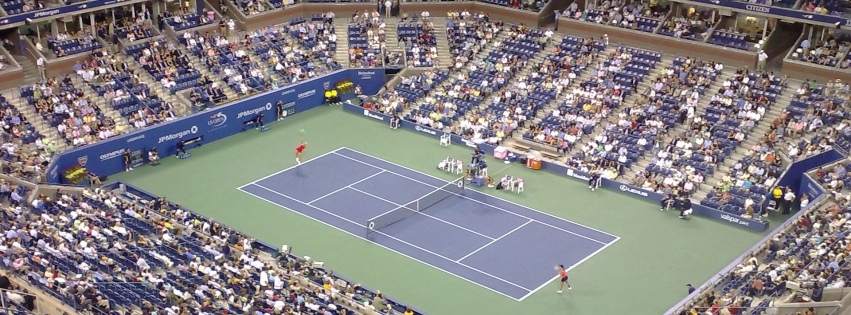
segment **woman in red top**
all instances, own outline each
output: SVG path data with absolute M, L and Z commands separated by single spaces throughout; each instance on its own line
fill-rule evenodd
M 567 284 L 568 290 L 571 290 L 572 288 L 569 283 L 568 281 L 568 277 L 567 272 L 563 265 L 559 265 L 558 272 L 560 278 L 560 282 L 559 289 L 556 293 L 562 293 L 562 289 L 565 284 Z
M 304 150 L 306 147 L 307 142 L 303 141 L 302 142 L 297 148 L 296 146 L 296 160 L 299 165 L 300 163 L 300 159 Z

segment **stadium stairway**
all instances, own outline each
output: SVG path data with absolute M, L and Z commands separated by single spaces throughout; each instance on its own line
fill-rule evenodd
M 154 93 L 164 99 L 164 101 L 172 103 L 175 109 L 175 114 L 180 117 L 190 114 L 187 104 L 179 99 L 176 95 L 172 95 L 169 90 L 164 88 L 160 82 L 152 77 L 150 73 L 141 67 L 138 62 L 131 56 L 121 53 L 120 56 L 129 64 L 133 65 L 135 73 L 139 74 L 138 78 L 150 88 L 152 94 Z
M 529 75 L 534 67 L 544 61 L 548 55 L 547 51 L 552 47 L 553 39 L 550 39 L 547 43 L 548 47 L 535 53 L 529 58 L 525 67 L 521 69 L 511 76 L 506 78 L 508 83 L 500 89 L 494 91 L 483 99 L 472 111 L 484 111 L 493 101 L 494 97 L 506 89 L 512 89 L 512 84 L 510 83 L 519 78 Z M 494 50 L 493 43 L 497 42 L 497 40 L 501 43 L 500 47 L 502 47 L 507 37 L 508 32 L 502 32 L 497 39 L 491 41 L 488 45 L 488 47 L 477 54 L 470 60 L 480 60 L 485 56 L 489 56 L 490 52 Z M 450 127 L 450 130 L 455 130 L 459 123 L 456 119 Z M 443 36 L 443 42 L 447 41 L 445 36 Z M 529 121 L 527 121 L 525 126 L 529 126 Z M 445 35 L 446 31 L 444 26 L 443 31 Z M 464 71 L 468 71 L 465 67 Z M 451 77 L 448 81 L 452 81 Z M 511 137 L 507 137 L 504 140 Z
M 37 131 L 43 135 L 47 139 L 55 143 L 60 151 L 64 151 L 68 148 L 68 144 L 60 137 L 57 130 L 48 124 L 45 120 L 35 113 L 34 107 L 26 102 L 26 100 L 20 98 L 20 93 L 18 88 L 13 88 L 2 92 L 9 102 L 18 109 L 18 111 L 24 114 L 27 120 L 35 126 Z M 27 86 L 41 80 L 40 75 L 34 62 L 28 58 L 17 55 L 12 55 L 22 68 L 24 73 L 25 83 Z
M 78 75 L 69 75 L 74 85 L 80 89 L 82 89 L 86 95 L 91 97 L 95 104 L 105 116 L 112 118 L 119 130 L 123 130 L 126 132 L 130 132 L 133 128 L 129 126 L 129 121 L 116 110 L 113 107 L 105 97 L 98 95 L 98 93 L 92 89 L 90 85 L 82 80 Z
M 513 132 L 511 137 L 505 139 L 503 145 L 507 147 L 512 147 L 516 144 L 532 148 L 541 147 L 545 147 L 545 145 L 536 143 L 522 138 L 524 133 L 539 122 L 545 117 L 550 114 L 561 105 L 564 104 L 569 91 L 576 87 L 580 83 L 589 79 L 595 74 L 593 69 L 599 61 L 599 56 L 613 52 L 608 50 L 597 55 L 584 71 L 578 76 L 567 86 L 563 89 L 561 94 L 539 111 L 537 116 L 529 118 L 527 124 L 523 127 Z M 561 43 L 565 36 L 561 33 L 555 33 L 550 41 L 552 43 Z M 545 57 L 552 54 L 553 47 L 548 47 Z M 550 150 L 554 151 L 554 147 Z
M 443 17 L 432 17 L 430 18 L 434 25 L 434 31 L 436 38 L 437 47 L 438 49 L 437 64 L 435 64 L 435 68 L 446 67 L 451 66 L 453 58 L 450 52 L 450 48 L 448 40 L 446 36 L 447 32 L 446 22 L 447 24 L 447 18 Z
M 421 100 L 428 96 L 431 96 L 442 93 L 451 88 L 452 83 L 454 83 L 460 73 L 466 74 L 469 72 L 468 63 L 477 60 L 481 60 L 483 56 L 487 56 L 494 48 L 492 44 L 495 40 L 503 41 L 505 33 L 501 32 L 497 37 L 492 40 L 486 47 L 474 55 L 467 64 L 459 70 L 450 70 L 450 77 L 439 85 L 433 88 L 431 92 L 414 101 L 411 106 L 403 111 L 399 116 L 404 117 L 412 110 L 419 107 Z M 452 54 L 447 50 L 445 53 L 449 56 Z M 450 126 L 446 126 L 445 131 L 449 130 Z M 450 63 L 443 68 L 451 66 L 451 61 Z
M 205 76 L 218 83 L 224 93 L 227 97 L 225 103 L 234 101 L 240 98 L 228 85 L 224 80 L 222 76 L 214 74 L 210 71 L 202 60 L 193 54 L 182 45 L 175 45 L 181 48 L 182 53 L 186 55 L 197 70 L 201 73 L 202 77 Z M 278 76 L 273 79 L 280 81 L 278 82 L 283 82 L 281 78 Z
M 719 164 L 713 176 L 705 179 L 704 185 L 701 185 L 701 189 L 693 197 L 697 200 L 702 200 L 720 181 L 724 174 L 728 173 L 735 163 L 741 160 L 745 155 L 753 146 L 761 141 L 762 137 L 766 135 L 773 120 L 778 117 L 791 102 L 795 89 L 790 87 L 799 85 L 801 81 L 795 81 L 789 80 L 789 87 L 785 88 L 782 93 L 777 96 L 776 101 L 767 111 L 765 115 L 756 125 L 745 140 L 740 144 L 722 164 Z M 786 150 L 782 146 L 777 149 Z M 810 133 L 806 136 L 812 136 Z
M 349 18 L 334 18 L 334 25 L 335 33 L 337 37 L 336 45 L 337 49 L 336 50 L 334 59 L 341 65 L 348 67 L 349 55 L 348 51 L 349 47 L 348 38 L 348 32 Z
M 71 147 L 59 134 L 56 128 L 52 127 L 48 122 L 35 112 L 35 107 L 29 104 L 26 99 L 20 97 L 20 92 L 19 88 L 12 88 L 4 91 L 0 94 L 4 95 L 9 103 L 16 107 L 35 128 L 41 134 L 47 139 L 56 144 L 59 152 L 65 151 Z M 30 84 L 36 81 L 26 81 Z
M 36 82 L 40 80 L 40 75 L 37 69 L 36 63 L 26 57 L 12 54 L 14 58 L 21 67 L 24 73 L 24 82 L 29 83 L 27 84 Z
M 399 47 L 399 40 L 397 30 L 398 18 L 385 19 L 386 26 L 385 29 L 385 55 L 398 54 L 405 56 L 405 49 Z
M 704 112 L 706 108 L 710 107 L 710 100 L 716 93 L 723 83 L 735 73 L 735 69 L 727 69 L 718 75 L 716 79 L 705 91 L 701 96 L 695 109 L 696 116 Z M 647 155 L 641 157 L 634 163 L 630 169 L 625 171 L 623 177 L 624 181 L 631 182 L 635 177 L 635 172 L 646 168 L 650 163 L 651 156 Z M 687 124 L 678 124 L 673 128 L 668 130 L 667 135 L 663 138 L 667 142 L 673 136 L 680 135 L 688 130 Z M 706 178 L 698 191 L 705 189 L 711 190 L 712 186 L 707 183 Z M 666 67 L 672 64 L 668 60 L 672 58 L 669 56 L 665 56 L 662 61 Z M 725 170 L 718 169 L 715 173 Z M 655 79 L 658 75 L 651 78 Z

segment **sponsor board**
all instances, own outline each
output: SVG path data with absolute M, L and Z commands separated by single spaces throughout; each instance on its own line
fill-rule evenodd
M 99 156 L 100 160 L 100 161 L 104 161 L 118 157 L 122 156 L 125 151 L 125 149 L 118 149 L 111 152 L 103 154 Z
M 619 185 L 619 190 L 623 192 L 626 192 L 644 197 L 648 197 L 648 193 L 645 191 L 626 185 Z
M 384 121 L 385 119 L 385 117 L 376 113 L 374 113 L 367 109 L 364 109 L 363 111 L 363 115 L 377 120 Z
M 164 142 L 182 138 L 190 135 L 195 134 L 199 131 L 197 126 L 193 126 L 189 129 L 185 130 L 179 132 L 166 135 L 159 138 L 158 143 L 162 143 Z
M 310 97 L 316 94 L 316 89 L 313 89 L 308 91 L 300 93 L 297 95 L 298 99 L 303 99 L 309 97 Z
M 568 168 L 567 169 L 566 175 L 570 177 L 576 178 L 585 181 L 589 181 L 590 179 L 590 177 L 572 169 Z
M 425 133 L 430 135 L 437 136 L 438 132 L 430 128 L 419 126 L 421 125 L 416 125 L 414 129 L 415 131 Z
M 207 124 L 212 127 L 219 127 L 223 125 L 227 122 L 228 117 L 224 113 L 220 112 L 217 113 L 212 115 L 208 121 Z
M 126 142 L 128 143 L 133 142 L 138 140 L 142 140 L 145 139 L 145 134 L 143 133 L 129 138 L 128 138 Z

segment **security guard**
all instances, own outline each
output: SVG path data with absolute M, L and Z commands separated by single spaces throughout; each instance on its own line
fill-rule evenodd
M 772 191 L 772 196 L 777 208 L 778 211 L 780 207 L 781 207 L 783 203 L 782 202 L 784 193 L 781 187 L 778 184 Z

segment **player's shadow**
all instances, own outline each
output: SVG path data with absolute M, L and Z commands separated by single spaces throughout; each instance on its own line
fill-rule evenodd
M 306 174 L 302 171 L 303 167 L 303 166 L 299 167 L 296 167 L 294 170 L 295 177 L 299 179 L 303 179 L 307 178 Z

